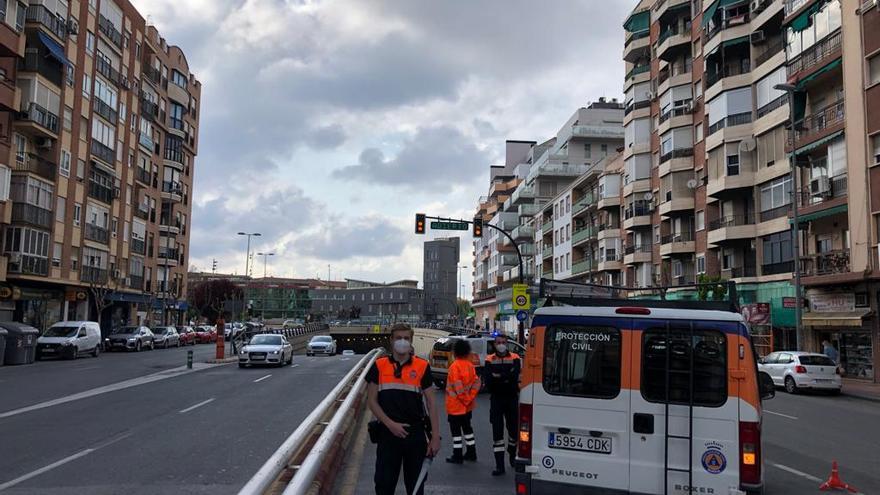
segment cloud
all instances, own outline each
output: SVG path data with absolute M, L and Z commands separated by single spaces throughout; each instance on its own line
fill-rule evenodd
M 347 137 L 344 130 L 340 124 L 333 124 L 312 130 L 307 139 L 308 145 L 317 150 L 325 150 L 337 148 L 343 144 Z
M 344 260 L 355 258 L 380 258 L 400 255 L 403 251 L 406 242 L 404 231 L 396 226 L 386 219 L 379 217 L 366 217 L 352 220 L 335 219 L 319 232 L 307 235 L 297 239 L 295 248 L 299 253 L 316 258 L 333 261 Z
M 404 142 L 401 150 L 394 158 L 386 159 L 383 152 L 375 148 L 368 148 L 362 151 L 357 164 L 333 171 L 332 176 L 339 179 L 383 185 L 423 189 L 439 192 L 448 191 L 456 184 L 472 179 L 483 172 L 488 162 L 487 154 L 476 147 L 472 141 L 452 126 L 440 126 L 419 129 L 413 137 Z

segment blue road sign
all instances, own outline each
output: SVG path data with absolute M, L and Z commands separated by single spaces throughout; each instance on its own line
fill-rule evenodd
M 524 310 L 520 310 L 516 312 L 516 317 L 518 321 L 525 321 L 528 317 L 528 312 Z

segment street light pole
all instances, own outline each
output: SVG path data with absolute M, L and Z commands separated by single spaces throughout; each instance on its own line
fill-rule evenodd
M 262 235 L 259 233 L 254 233 L 238 232 L 237 235 L 243 236 L 247 236 L 247 242 L 246 263 L 246 267 L 244 275 L 247 277 L 249 276 L 249 271 L 250 265 L 249 267 L 250 255 L 250 247 L 251 237 L 257 236 L 257 237 Z
M 266 253 L 259 253 L 258 251 L 257 256 L 263 256 L 264 260 L 264 278 L 268 277 L 267 276 L 267 257 L 270 256 L 274 256 L 275 254 L 274 252 Z
M 264 282 L 263 293 L 262 309 L 261 314 L 262 318 L 265 322 L 265 312 L 267 303 L 268 295 L 268 285 L 266 284 L 267 272 L 267 262 L 268 256 L 273 256 L 276 254 L 274 252 L 268 253 L 264 253 L 258 252 L 256 256 L 263 256 L 264 260 L 264 271 L 263 284 Z
M 794 262 L 795 298 L 796 340 L 796 350 L 803 350 L 804 340 L 802 321 L 802 288 L 801 284 L 800 247 L 799 200 L 799 174 L 797 168 L 795 142 L 795 116 L 794 101 L 796 93 L 800 92 L 797 86 L 789 84 L 776 84 L 773 89 L 787 92 L 788 98 L 788 104 L 790 113 L 789 120 L 789 140 L 791 144 L 791 151 L 789 157 L 792 181 L 792 204 L 793 238 Z

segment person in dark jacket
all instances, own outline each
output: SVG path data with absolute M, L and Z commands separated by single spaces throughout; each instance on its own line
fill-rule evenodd
M 509 350 L 507 335 L 497 334 L 494 341 L 495 353 L 486 357 L 485 374 L 487 389 L 490 394 L 490 421 L 492 426 L 493 440 L 493 449 L 497 468 L 492 473 L 493 477 L 505 474 L 504 454 L 505 450 L 504 432 L 506 427 L 508 436 L 506 449 L 508 453 L 510 465 L 513 466 L 516 453 L 518 405 L 519 393 L 519 385 L 521 366 L 521 359 L 519 355 Z

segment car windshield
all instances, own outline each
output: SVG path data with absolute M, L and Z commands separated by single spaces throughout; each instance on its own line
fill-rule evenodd
M 803 355 L 798 358 L 801 364 L 806 366 L 810 365 L 817 366 L 835 366 L 835 364 L 829 357 L 820 355 Z
M 328 343 L 332 342 L 332 338 L 328 336 L 316 336 L 312 338 L 311 342 L 314 343 Z
M 48 337 L 73 337 L 77 332 L 80 326 L 54 326 L 47 329 L 43 336 Z
M 282 337 L 278 335 L 257 335 L 252 338 L 249 345 L 282 345 Z
M 117 335 L 121 335 L 138 333 L 140 327 L 120 327 L 113 330 L 110 334 Z

